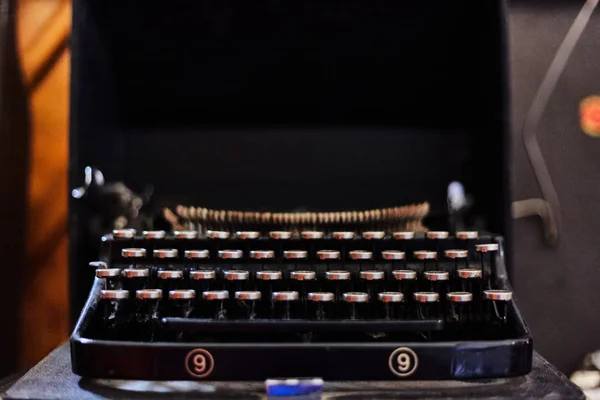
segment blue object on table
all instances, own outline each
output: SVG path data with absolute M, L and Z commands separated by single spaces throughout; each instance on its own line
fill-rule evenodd
M 314 378 L 306 379 L 296 378 L 294 379 L 267 379 L 265 382 L 267 396 L 279 397 L 298 396 L 304 396 L 320 392 L 323 390 L 324 381 L 320 378 Z

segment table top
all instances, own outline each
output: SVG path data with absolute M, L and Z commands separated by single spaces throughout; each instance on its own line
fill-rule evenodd
M 55 350 L 38 364 L 9 387 L 0 398 L 5 400 L 28 399 L 66 399 L 88 400 L 111 399 L 214 399 L 266 399 L 263 382 L 179 382 L 117 381 L 84 379 L 71 372 L 70 355 L 68 344 L 64 344 Z M 326 382 L 321 399 L 365 400 L 406 398 L 433 399 L 473 398 L 484 399 L 518 398 L 523 399 L 540 398 L 585 399 L 584 394 L 562 374 L 537 353 L 534 353 L 533 370 L 528 376 L 503 379 L 467 381 L 380 381 Z

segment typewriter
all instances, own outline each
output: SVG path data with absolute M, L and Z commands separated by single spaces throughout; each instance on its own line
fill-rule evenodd
M 326 213 L 263 213 L 213 210 L 179 207 L 179 214 L 187 217 L 183 224 L 195 230 L 155 231 L 116 230 L 103 238 L 104 249 L 101 261 L 90 262 L 97 278 L 72 340 L 73 370 L 80 375 L 105 378 L 160 379 L 261 380 L 271 377 L 317 376 L 331 380 L 452 379 L 503 377 L 525 374 L 531 369 L 532 341 L 515 304 L 506 276 L 502 238 L 474 231 L 426 231 L 420 223 L 428 208 L 427 203 L 387 209 Z
M 126 219 L 110 215 L 119 225 L 109 226 L 93 241 L 88 228 L 102 226 L 92 212 L 72 201 L 70 297 L 79 316 L 71 338 L 72 370 L 83 377 L 146 380 L 263 380 L 271 378 L 319 377 L 328 380 L 423 380 L 493 378 L 528 374 L 532 361 L 532 339 L 517 307 L 508 278 L 511 266 L 507 96 L 503 4 L 500 0 L 480 2 L 435 0 L 429 2 L 306 0 L 243 2 L 145 2 L 143 7 L 131 0 L 75 1 L 73 16 L 71 123 L 71 180 L 80 184 L 85 165 L 100 168 L 108 180 L 120 180 L 139 193 L 146 184 L 153 185 L 151 218 L 134 225 L 137 208 L 130 208 Z M 448 210 L 447 191 L 450 182 L 461 182 L 471 207 L 466 215 L 454 215 Z M 112 205 L 94 203 L 96 210 L 112 209 Z

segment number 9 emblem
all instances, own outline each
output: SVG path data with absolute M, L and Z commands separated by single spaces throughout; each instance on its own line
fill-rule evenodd
M 413 374 L 416 370 L 418 366 L 418 357 L 414 351 L 406 347 L 400 347 L 392 352 L 389 358 L 388 364 L 391 371 L 396 375 L 400 377 L 407 377 Z
M 206 377 L 211 374 L 214 368 L 214 360 L 211 354 L 207 350 L 201 349 L 194 349 L 188 353 L 185 359 L 185 366 L 187 371 L 192 377 L 197 378 L 202 378 Z

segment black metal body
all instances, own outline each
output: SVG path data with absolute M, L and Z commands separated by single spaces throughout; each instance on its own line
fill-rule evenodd
M 200 318 L 192 315 L 188 318 L 173 318 L 166 314 L 157 327 L 157 336 L 151 341 L 135 340 L 135 327 L 127 322 L 119 334 L 106 336 L 102 323 L 103 305 L 99 296 L 105 281 L 97 278 L 71 340 L 73 372 L 87 377 L 156 380 L 208 379 L 217 380 L 258 380 L 276 377 L 319 376 L 329 380 L 458 379 L 518 376 L 530 372 L 532 359 L 532 341 L 528 330 L 513 300 L 508 303 L 508 321 L 499 325 L 482 318 L 456 331 L 444 310 L 429 318 L 418 318 L 411 311 L 417 306 L 408 298 L 405 303 L 407 311 L 397 318 L 384 319 L 371 312 L 356 320 L 350 320 L 339 312 L 331 313 L 325 321 L 315 320 L 301 310 L 288 321 L 260 314 L 256 319 L 233 318 L 223 319 Z M 154 271 L 145 287 L 157 287 L 156 270 L 163 268 L 181 269 L 186 272 L 179 285 L 187 288 L 195 286 L 187 278 L 190 268 L 216 270 L 217 276 L 212 289 L 226 287 L 227 282 L 220 278 L 225 269 L 244 269 L 254 273 L 261 270 L 283 270 L 285 290 L 295 283 L 288 275 L 295 270 L 311 270 L 317 273 L 316 283 L 323 285 L 325 271 L 340 269 L 352 271 L 354 290 L 361 284 L 356 275 L 362 270 L 382 270 L 388 275 L 398 267 L 377 258 L 372 261 L 339 260 L 333 265 L 311 256 L 305 261 L 283 260 L 280 255 L 283 249 L 305 249 L 311 251 L 324 248 L 341 250 L 342 255 L 353 249 L 367 249 L 378 255 L 382 250 L 403 249 L 410 257 L 400 266 L 418 272 L 417 287 L 427 291 L 430 283 L 422 279 L 424 268 L 451 272 L 455 262 L 443 258 L 444 249 L 465 248 L 473 250 L 476 243 L 500 242 L 500 249 L 491 259 L 484 258 L 484 277 L 495 271 L 490 288 L 510 289 L 506 274 L 501 238 L 484 237 L 470 242 L 456 239 L 430 240 L 422 237 L 406 241 L 389 239 L 375 240 L 287 240 L 257 239 L 253 240 L 169 239 L 160 240 L 134 239 L 114 239 L 105 237 L 104 260 L 114 267 L 129 268 L 130 261 L 121 257 L 121 249 L 129 247 L 146 248 L 149 253 L 156 248 L 177 248 L 181 255 L 187 249 L 209 249 L 212 257 L 199 264 L 180 258 L 167 262 L 149 257 L 138 262 Z M 217 251 L 225 248 L 243 249 L 247 255 L 249 249 L 276 249 L 275 260 L 218 260 Z M 427 267 L 410 255 L 414 250 L 436 250 L 440 255 L 434 266 Z M 410 357 L 410 369 L 400 374 L 394 368 L 398 354 Z M 200 354 L 206 375 L 193 373 L 193 357 Z M 477 268 L 482 264 L 472 250 L 468 266 Z M 187 339 L 166 339 L 174 332 L 184 332 Z M 384 284 L 388 291 L 400 283 L 386 278 Z M 247 283 L 253 290 L 260 282 L 251 278 Z M 208 305 L 198 300 L 195 307 L 201 311 Z M 447 285 L 454 287 L 459 281 L 453 277 Z M 481 298 L 481 290 L 473 290 L 473 296 Z M 369 304 L 378 305 L 373 297 Z

